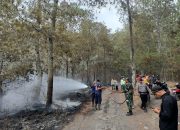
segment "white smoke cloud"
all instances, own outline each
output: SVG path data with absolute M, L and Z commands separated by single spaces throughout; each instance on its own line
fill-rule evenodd
M 9 88 L 3 97 L 2 97 L 0 106 L 1 110 L 1 112 L 5 112 L 10 113 L 21 111 L 19 110 L 31 109 L 34 102 L 35 102 L 33 97 L 35 92 L 34 89 L 37 85 L 38 84 L 37 77 L 35 77 L 32 81 L 23 83 L 18 86 L 17 85 L 19 84 L 15 83 L 10 83 L 8 87 Z M 67 79 L 62 77 L 54 76 L 53 91 L 53 100 L 54 102 L 60 104 L 58 105 L 63 105 L 62 107 L 74 105 L 76 104 L 77 106 L 79 103 L 80 102 L 74 103 L 68 100 L 64 101 L 60 101 L 59 98 L 61 95 L 68 94 L 68 92 L 76 91 L 80 89 L 88 87 L 86 85 L 82 83 L 71 79 Z M 41 103 L 45 104 L 46 100 L 47 88 L 47 75 L 44 75 L 42 81 L 41 91 L 40 95 L 40 99 Z M 16 84 L 16 86 L 13 85 Z

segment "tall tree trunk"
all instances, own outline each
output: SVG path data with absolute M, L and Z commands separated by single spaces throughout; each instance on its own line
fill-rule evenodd
M 86 65 L 87 65 L 87 73 L 86 74 L 87 75 L 87 84 L 89 84 L 90 83 L 90 80 L 89 80 L 89 60 L 87 60 Z M 88 58 L 89 59 L 89 58 Z
M 1 71 L 2 73 L 3 65 L 3 56 L 1 52 L 0 55 L 0 109 L 1 111 L 2 101 L 3 92 L 2 87 L 2 83 L 3 81 Z
M 35 100 L 38 100 L 40 95 L 42 80 L 42 73 L 41 69 L 42 71 L 41 67 L 40 54 L 40 48 L 39 47 L 40 43 L 40 39 L 39 39 L 37 44 L 35 45 L 36 57 L 36 64 L 37 76 L 38 80 L 37 78 L 38 82 L 37 85 L 35 89 L 35 97 L 34 95 Z
M 156 1 L 158 2 L 156 6 L 156 18 L 157 22 L 156 20 L 157 35 L 157 51 L 160 55 L 161 49 L 161 27 L 160 29 L 161 24 L 160 26 L 161 14 L 160 15 L 159 10 L 161 10 L 160 4 L 161 6 L 161 1 L 160 0 Z
M 68 78 L 69 68 L 69 64 L 68 57 L 66 57 L 66 78 Z
M 38 29 L 37 33 L 38 32 L 39 33 L 38 38 L 38 42 L 35 43 L 36 60 L 36 64 L 37 76 L 37 86 L 35 86 L 34 91 L 35 95 L 33 97 L 34 101 L 38 101 L 39 99 L 41 89 L 42 81 L 42 71 L 40 57 L 40 50 L 41 38 L 40 34 L 41 35 Z M 36 21 L 38 25 L 39 30 L 40 29 L 41 28 L 42 18 L 42 8 L 41 4 L 42 0 L 37 0 L 37 9 L 39 13 L 37 15 Z
M 0 99 L 3 93 L 2 86 L 3 78 L 2 74 L 3 64 L 3 56 L 1 52 L 0 55 Z
M 53 34 L 55 33 L 55 29 L 56 19 L 57 14 L 58 0 L 54 0 L 54 4 L 52 14 L 51 23 L 52 21 L 51 31 L 49 35 L 49 47 L 47 48 L 49 48 L 48 52 L 49 50 L 48 61 L 48 86 L 47 95 L 47 99 L 46 106 L 49 107 L 50 107 L 52 103 L 53 91 Z
M 106 59 L 105 58 L 106 58 L 105 54 L 106 56 L 105 51 L 105 47 L 102 48 L 104 48 L 104 83 L 106 83 L 106 76 L 107 78 L 106 71 Z
M 133 34 L 132 23 L 133 25 L 131 11 L 129 1 L 130 0 L 127 0 L 128 14 L 129 25 L 130 39 L 130 56 L 131 64 L 132 78 L 132 83 L 134 88 L 135 86 L 135 78 L 136 72 L 135 68 L 134 53 L 135 53 L 134 50 L 133 38 Z
M 160 55 L 161 49 L 161 37 L 160 24 L 160 16 L 157 16 L 157 50 Z
M 72 64 L 71 73 L 72 79 L 74 79 L 75 68 L 75 64 Z
M 97 80 L 96 79 L 96 73 L 94 69 L 93 77 L 93 81 Z
M 48 84 L 47 99 L 46 106 L 49 107 L 52 103 L 53 89 L 53 40 L 52 36 L 53 35 L 49 36 L 49 47 L 47 48 L 49 48 L 48 52 L 49 50 L 48 59 Z

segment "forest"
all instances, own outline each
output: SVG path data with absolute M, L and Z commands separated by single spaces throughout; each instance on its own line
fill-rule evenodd
M 180 0 L 119 0 L 115 1 L 93 0 L 76 0 L 78 1 L 64 0 L 1 0 L 0 3 L 0 91 L 2 94 L 3 88 L 7 82 L 13 81 L 21 77 L 28 79 L 28 74 L 34 74 L 38 76 L 41 83 L 42 74 L 48 74 L 47 106 L 52 103 L 53 80 L 53 76 L 59 75 L 68 78 L 77 79 L 89 85 L 96 79 L 100 79 L 104 84 L 108 84 L 113 77 L 120 80 L 121 76 L 130 77 L 137 74 L 149 74 L 160 75 L 161 80 L 166 81 L 180 81 Z M 120 19 L 123 23 L 123 28 L 112 33 L 108 27 L 104 24 L 95 20 L 93 8 L 100 8 L 108 4 L 116 8 Z

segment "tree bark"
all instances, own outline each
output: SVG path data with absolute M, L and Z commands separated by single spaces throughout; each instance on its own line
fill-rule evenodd
M 162 14 L 159 14 L 159 10 L 161 10 L 160 6 L 161 2 L 161 1 L 158 0 L 157 3 L 158 1 L 156 8 L 157 13 L 156 11 L 156 16 L 157 22 L 156 20 L 157 24 L 156 26 L 157 28 L 157 51 L 160 55 L 161 49 L 161 30 L 160 25 L 161 27 L 160 23 L 161 17 L 160 15 Z
M 130 7 L 129 0 L 127 0 L 128 15 L 129 26 L 130 38 L 130 56 L 131 64 L 132 78 L 132 84 L 134 88 L 135 86 L 135 79 L 136 71 L 135 67 L 134 54 L 135 53 L 134 50 L 133 38 L 133 34 L 132 23 L 133 25 L 131 11 Z
M 55 32 L 56 18 L 57 14 L 58 0 L 54 0 L 54 4 L 53 8 L 51 21 L 52 23 L 51 30 L 49 36 L 49 47 L 47 48 L 49 48 L 48 52 L 49 50 L 48 61 L 48 84 L 47 99 L 46 106 L 49 107 L 50 107 L 52 103 L 53 91 L 53 35 Z
M 93 77 L 93 81 L 97 80 L 96 79 L 96 71 L 94 69 Z
M 40 54 L 39 46 L 40 44 L 40 40 L 39 38 L 38 43 L 37 42 L 35 46 L 36 56 L 36 63 L 37 77 L 38 82 L 36 87 L 35 90 L 35 98 L 34 96 L 35 100 L 38 100 L 40 95 L 42 80 L 42 73 L 41 69 L 42 71 L 41 67 Z
M 87 84 L 89 84 L 90 83 L 90 80 L 89 80 L 89 60 L 87 60 L 86 65 L 87 65 Z M 88 58 L 89 59 L 89 58 Z
M 160 16 L 157 16 L 157 50 L 160 55 L 161 49 L 161 38 L 160 25 Z
M 76 66 L 75 68 L 75 63 L 72 63 L 71 72 L 72 79 L 76 78 L 75 77 L 75 70 Z
M 53 40 L 52 36 L 49 36 L 49 47 L 47 48 L 49 48 L 48 52 L 49 50 L 48 59 L 48 84 L 47 99 L 46 106 L 49 107 L 52 103 L 53 89 Z
M 36 32 L 40 35 L 38 35 L 38 40 L 35 44 L 36 59 L 36 63 L 37 79 L 37 86 L 35 86 L 34 91 L 35 94 L 34 97 L 33 96 L 34 101 L 38 101 L 39 99 L 41 89 L 42 81 L 42 71 L 40 57 L 40 49 L 41 39 L 40 32 L 38 31 Z M 36 21 L 38 25 L 38 28 L 41 29 L 42 17 L 42 6 L 41 4 L 42 0 L 37 0 L 37 9 L 39 13 L 37 15 Z
M 68 78 L 69 68 L 69 64 L 68 57 L 66 57 L 66 78 Z
M 104 49 L 104 83 L 106 83 L 106 76 L 107 78 L 106 71 L 106 58 L 105 60 L 106 57 L 105 46 L 103 47 Z
M 2 76 L 3 62 L 3 56 L 1 52 L 0 55 L 0 111 L 1 109 L 2 104 L 1 106 L 2 102 L 2 98 L 3 94 L 2 83 L 3 81 Z

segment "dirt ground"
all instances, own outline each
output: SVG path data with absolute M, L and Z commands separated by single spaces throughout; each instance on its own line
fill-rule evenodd
M 151 96 L 151 101 L 148 108 L 148 112 L 146 113 L 142 110 L 140 108 L 140 100 L 139 96 L 135 93 L 134 100 L 134 104 L 135 108 L 133 110 L 134 115 L 129 117 L 126 116 L 127 108 L 127 107 L 126 103 L 122 104 L 119 103 L 121 103 L 125 100 L 124 95 L 125 94 L 116 91 L 112 91 L 109 87 L 103 91 L 103 96 L 102 109 L 100 110 L 94 110 L 94 108 L 92 108 L 90 103 L 87 103 L 80 112 L 76 114 L 73 121 L 66 126 L 65 126 L 63 130 L 159 130 L 159 119 L 158 115 L 151 110 L 150 106 L 160 106 L 161 100 L 159 99 L 154 99 L 154 96 Z M 180 107 L 180 102 L 178 106 Z M 179 128 L 180 130 L 180 126 L 179 124 Z

